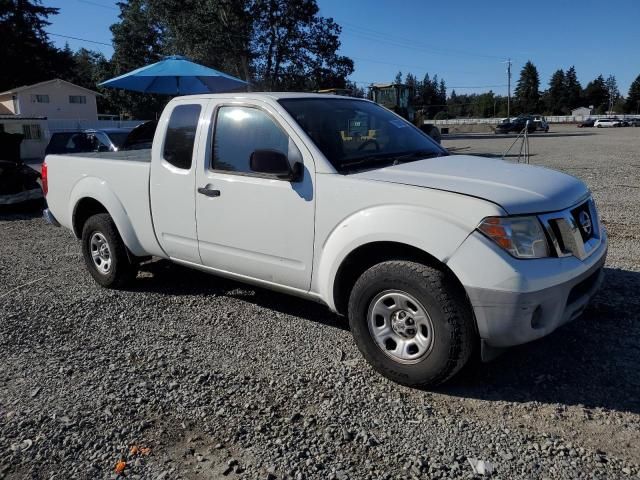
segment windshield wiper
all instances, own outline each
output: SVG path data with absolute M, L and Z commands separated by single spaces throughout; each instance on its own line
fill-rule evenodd
M 348 168 L 358 166 L 369 163 L 377 163 L 383 161 L 396 165 L 407 161 L 425 159 L 443 156 L 443 152 L 423 151 L 415 151 L 411 152 L 397 154 L 371 155 L 359 158 L 349 161 L 341 163 L 341 168 Z
M 418 151 L 410 152 L 405 154 L 397 155 L 393 157 L 394 160 L 393 165 L 396 165 L 405 161 L 418 160 L 440 157 L 444 154 L 441 152 L 434 152 Z

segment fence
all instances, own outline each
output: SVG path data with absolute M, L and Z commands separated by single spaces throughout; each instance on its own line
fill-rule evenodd
M 625 119 L 640 118 L 638 115 L 590 115 L 586 116 L 545 116 L 547 123 L 579 123 L 587 120 L 588 119 L 609 118 L 614 116 L 620 119 Z M 497 124 L 502 122 L 503 118 L 459 118 L 455 119 L 427 120 L 426 123 L 432 123 L 436 125 L 457 125 L 480 124 Z

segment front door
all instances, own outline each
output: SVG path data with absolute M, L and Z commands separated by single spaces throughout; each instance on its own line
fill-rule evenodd
M 199 247 L 202 264 L 220 271 L 303 290 L 310 289 L 314 236 L 314 168 L 312 158 L 291 127 L 277 120 L 279 116 L 268 107 L 255 104 L 218 104 L 212 106 L 212 120 L 204 164 L 197 171 L 196 207 Z M 290 161 L 301 160 L 304 164 L 303 173 L 296 182 L 253 172 L 249 167 L 251 154 L 257 150 L 273 150 L 286 154 Z

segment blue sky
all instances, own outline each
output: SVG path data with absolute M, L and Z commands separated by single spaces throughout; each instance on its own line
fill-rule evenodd
M 630 84 L 640 73 L 640 0 L 574 0 L 494 1 L 458 0 L 454 2 L 418 0 L 318 0 L 322 15 L 334 18 L 343 28 L 341 52 L 355 60 L 355 72 L 350 79 L 365 84 L 392 80 L 398 70 L 415 73 L 420 79 L 428 72 L 446 80 L 449 94 L 454 87 L 457 93 L 492 91 L 506 95 L 506 59 L 512 57 L 514 84 L 524 63 L 530 59 L 539 69 L 542 90 L 546 88 L 551 74 L 557 69 L 575 65 L 579 79 L 584 86 L 599 74 L 616 76 L 621 93 L 626 96 Z M 73 50 L 82 47 L 101 51 L 108 56 L 112 55 L 111 41 L 110 25 L 117 21 L 118 10 L 114 0 L 43 0 L 45 5 L 60 8 L 60 14 L 54 17 L 48 30 L 53 33 L 102 42 L 97 44 L 55 36 L 50 37 L 61 48 L 67 41 Z

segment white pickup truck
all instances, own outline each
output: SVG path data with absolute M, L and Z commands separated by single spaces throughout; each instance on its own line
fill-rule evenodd
M 464 155 L 452 155 L 404 119 L 370 101 L 327 95 L 284 93 L 247 93 L 180 97 L 170 101 L 159 121 L 151 150 L 142 151 L 47 156 L 43 174 L 50 223 L 67 227 L 80 239 L 86 266 L 100 286 L 120 287 L 134 278 L 140 260 L 158 256 L 197 269 L 316 300 L 348 318 L 356 344 L 372 366 L 387 377 L 407 385 L 434 385 L 451 378 L 467 361 L 478 344 L 486 360 L 499 349 L 538 339 L 579 316 L 601 283 L 608 242 L 589 190 L 579 179 L 550 169 Z

